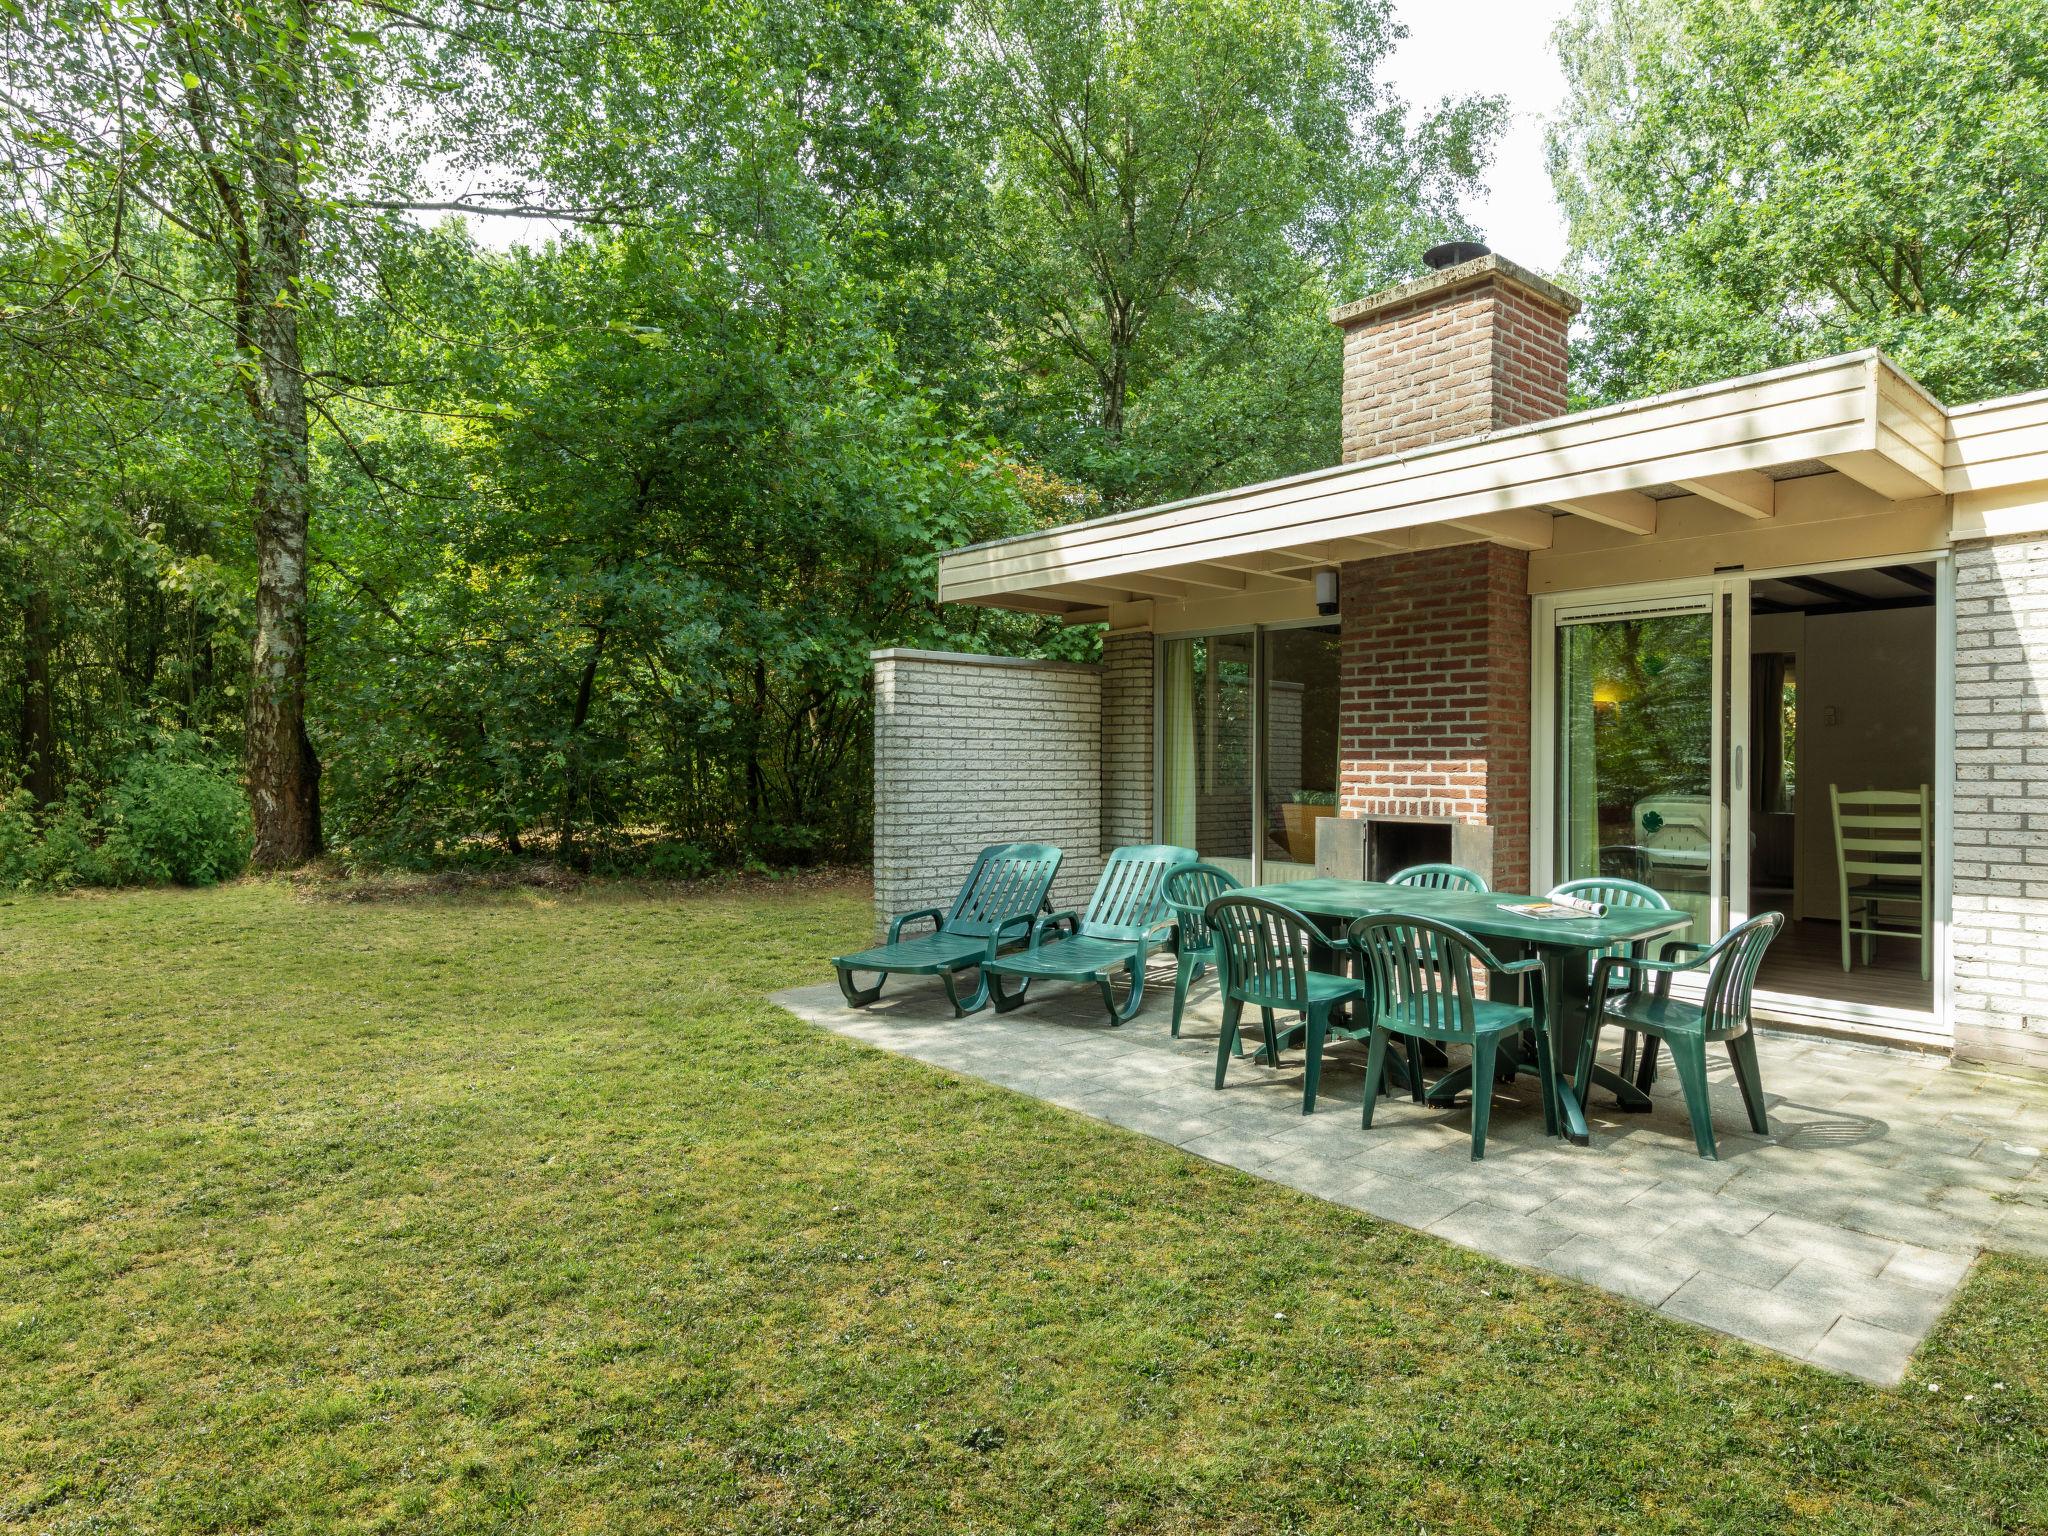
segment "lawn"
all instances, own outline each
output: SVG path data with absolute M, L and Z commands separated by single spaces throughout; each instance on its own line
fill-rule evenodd
M 1988 1258 L 1898 1391 L 1873 1390 L 1250 1178 L 1052 1107 L 819 1034 L 760 1000 L 869 932 L 857 889 L 511 890 L 362 899 L 351 887 L 252 881 L 216 891 L 15 899 L 0 908 L 0 1145 L 0 1528 L 48 1531 L 1728 1531 L 2040 1531 L 2048 1528 L 2048 1267 Z

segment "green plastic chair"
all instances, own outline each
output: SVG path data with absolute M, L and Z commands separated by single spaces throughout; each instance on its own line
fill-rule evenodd
M 1260 1008 L 1264 1039 L 1258 1058 L 1277 1066 L 1280 1050 L 1300 1036 L 1306 1054 L 1302 1113 L 1312 1114 L 1318 1094 L 1324 1044 L 1328 1038 L 1363 1039 L 1371 1032 L 1366 1018 L 1367 986 L 1361 978 L 1312 969 L 1311 958 L 1317 949 L 1342 957 L 1344 949 L 1325 938 L 1307 918 L 1278 902 L 1228 893 L 1211 901 L 1203 915 L 1215 938 L 1223 1012 L 1214 1086 L 1221 1090 L 1239 1038 L 1242 1012 L 1246 1004 Z M 1335 1008 L 1357 1004 L 1356 1027 L 1340 1027 L 1332 1019 Z M 1275 1012 L 1300 1014 L 1301 1023 L 1276 1029 Z
M 989 998 L 986 967 L 1004 943 L 1024 942 L 1062 860 L 1062 850 L 1045 844 L 1011 843 L 982 849 L 949 909 L 929 908 L 898 915 L 891 921 L 886 944 L 832 960 L 843 995 L 854 1009 L 867 1006 L 879 997 L 888 974 L 937 975 L 957 1017 L 980 1010 Z M 963 1002 L 957 987 L 958 972 L 979 967 L 974 993 Z M 918 921 L 931 921 L 933 932 L 904 939 L 903 929 Z M 879 973 L 873 987 L 862 988 L 856 984 L 857 972 Z
M 1216 940 L 1203 911 L 1217 897 L 1240 887 L 1241 882 L 1222 868 L 1206 863 L 1193 863 L 1172 870 L 1165 879 L 1164 896 L 1175 918 L 1178 957 L 1171 1034 L 1176 1039 L 1180 1034 L 1187 991 L 1207 967 L 1221 969 Z
M 1593 1007 L 1577 1065 L 1574 1085 L 1582 1103 L 1587 1094 L 1599 1034 L 1604 1024 L 1617 1024 L 1649 1036 L 1645 1065 L 1653 1065 L 1659 1040 L 1668 1046 L 1680 1080 L 1698 1151 L 1703 1158 L 1717 1159 L 1706 1067 L 1706 1045 L 1724 1041 L 1752 1128 L 1759 1136 L 1769 1134 L 1751 1019 L 1755 978 L 1769 945 L 1785 923 L 1782 913 L 1764 913 L 1736 927 L 1711 947 L 1679 942 L 1666 946 L 1666 953 L 1692 952 L 1691 960 L 1652 960 L 1634 956 L 1606 956 L 1594 965 Z M 1672 974 L 1708 967 L 1705 993 L 1699 1005 L 1669 997 Z M 1646 993 L 1639 985 L 1617 987 L 1615 978 L 1625 971 L 1655 974 L 1654 990 Z
M 1558 1134 L 1561 1117 L 1547 1025 L 1540 959 L 1502 962 L 1475 937 L 1448 924 L 1416 916 L 1390 915 L 1359 918 L 1346 933 L 1372 980 L 1373 1012 L 1362 1125 L 1370 1129 L 1383 1084 L 1388 1038 L 1470 1046 L 1472 1054 L 1471 1107 L 1471 1158 L 1483 1159 L 1501 1042 L 1527 1031 L 1533 1034 L 1546 1133 Z M 1529 979 L 1531 1004 L 1498 1002 L 1476 996 L 1474 964 L 1497 976 Z M 1418 1071 L 1411 1087 L 1417 1099 L 1424 1097 Z
M 1663 893 L 1650 886 L 1630 879 L 1603 876 L 1575 879 L 1553 887 L 1550 896 L 1571 895 L 1583 900 L 1604 903 L 1610 908 L 1672 910 L 1670 903 Z M 1635 1075 L 1640 1036 L 1635 1030 L 1625 1030 L 1619 1073 L 1625 1080 Z M 1589 967 L 1601 957 L 1632 955 L 1649 959 L 1649 940 L 1614 945 L 1589 955 Z M 1653 1063 L 1646 1058 L 1644 1062 L 1645 1072 L 1639 1086 L 1647 1090 L 1653 1075 Z
M 1390 877 L 1387 884 L 1411 888 L 1485 894 L 1489 890 L 1486 881 L 1474 871 L 1448 863 L 1430 863 L 1407 867 Z
M 1032 980 L 1041 978 L 1097 982 L 1114 1027 L 1134 1016 L 1142 1003 L 1147 956 L 1166 942 L 1172 921 L 1162 893 L 1166 877 L 1174 868 L 1196 861 L 1194 850 L 1171 845 L 1137 845 L 1113 850 L 1084 913 L 1068 910 L 1040 917 L 1031 925 L 1027 945 L 983 966 L 997 1012 L 1010 1012 L 1025 1003 Z M 1128 992 L 1121 1006 L 1116 1000 L 1111 978 L 1120 970 L 1128 975 Z M 1022 980 L 1014 992 L 1005 990 L 1004 978 Z

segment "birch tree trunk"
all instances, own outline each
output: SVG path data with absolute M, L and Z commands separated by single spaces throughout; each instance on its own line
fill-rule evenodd
M 299 301 L 308 213 L 298 168 L 300 94 L 306 87 L 306 19 L 300 6 L 299 26 L 281 35 L 275 76 L 261 85 L 269 99 L 252 165 L 257 224 L 250 282 L 244 291 L 245 335 L 255 355 L 250 402 L 257 431 L 258 462 L 253 501 L 258 583 L 244 761 L 254 826 L 253 864 L 262 868 L 291 867 L 316 856 L 322 850 L 318 761 L 306 730 L 309 490 L 309 426 L 299 320 Z

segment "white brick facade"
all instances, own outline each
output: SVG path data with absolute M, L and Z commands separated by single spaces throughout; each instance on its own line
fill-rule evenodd
M 979 849 L 993 842 L 1030 841 L 1056 844 L 1065 854 L 1053 892 L 1056 907 L 1082 907 L 1100 870 L 1103 670 L 1089 665 L 898 649 L 874 652 L 874 878 L 876 905 L 881 919 L 906 910 L 949 904 Z
M 1102 849 L 1153 842 L 1153 799 L 1155 708 L 1154 677 L 1155 640 L 1150 633 L 1110 635 L 1103 642 L 1102 681 Z
M 2048 1070 L 2048 537 L 2033 535 L 1999 540 L 1960 542 L 1955 546 L 1956 591 L 1954 864 L 1951 939 L 1956 1050 L 1959 1057 Z

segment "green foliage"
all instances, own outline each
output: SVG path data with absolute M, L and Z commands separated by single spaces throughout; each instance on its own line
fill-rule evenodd
M 1570 216 L 1579 284 L 1589 300 L 1578 382 L 1591 400 L 1614 400 L 1861 347 L 1881 347 L 1943 399 L 1959 403 L 2048 385 L 2048 10 L 2035 0 L 1877 0 L 1856 6 L 1789 0 L 1585 0 L 1558 33 L 1571 99 L 1551 138 L 1555 180 Z
M 132 758 L 162 731 L 196 732 L 245 757 L 251 783 L 318 778 L 328 840 L 350 863 L 488 863 L 536 852 L 605 870 L 858 857 L 871 820 L 868 653 L 892 644 L 1092 659 L 1099 636 L 1042 617 L 935 603 L 936 552 L 1109 509 L 1334 461 L 1338 349 L 1324 314 L 1452 231 L 1498 117 L 1497 103 L 1452 101 L 1415 116 L 1375 78 L 1399 33 L 1386 0 L 1196 0 L 1073 8 L 1034 0 L 792 0 L 772 6 L 705 0 L 322 6 L 29 0 L 0 14 L 0 676 L 0 775 L 32 792 L 33 880 L 215 878 L 235 862 L 214 821 L 151 842 L 144 803 L 198 816 L 203 789 L 180 768 L 131 784 Z M 493 205 L 557 213 L 549 242 L 488 250 L 457 220 L 425 228 L 432 167 L 488 174 Z M 305 664 L 307 752 L 297 750 L 292 679 Z M 1071 165 L 1042 140 L 1048 122 L 1076 130 Z M 289 841 L 265 824 L 259 858 Z
M 196 742 L 175 737 L 121 762 L 111 788 L 98 801 L 82 782 L 55 805 L 39 808 L 34 794 L 20 789 L 0 799 L 0 886 L 47 889 L 136 884 L 212 885 L 241 874 L 248 864 L 251 840 L 249 807 L 232 768 L 203 754 Z
M 964 55 L 992 161 L 984 258 L 1008 353 L 1021 365 L 998 395 L 998 423 L 1058 474 L 1094 487 L 1110 507 L 1155 501 L 1326 465 L 1337 459 L 1339 368 L 1327 308 L 1414 266 L 1432 240 L 1468 232 L 1456 212 L 1457 195 L 1472 188 L 1502 114 L 1497 100 L 1446 101 L 1416 124 L 1374 77 L 1401 34 L 1386 0 L 967 0 Z
M 209 886 L 240 874 L 248 864 L 251 847 L 250 809 L 235 776 L 216 764 L 166 751 L 133 756 L 123 767 L 108 796 L 101 816 L 105 841 L 99 853 L 107 872 L 119 883 Z

